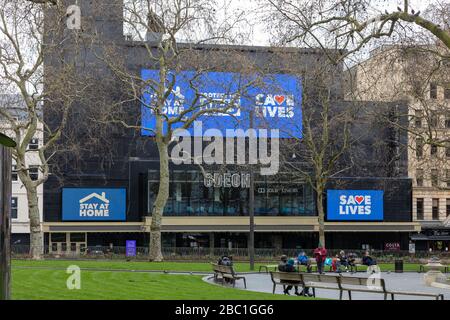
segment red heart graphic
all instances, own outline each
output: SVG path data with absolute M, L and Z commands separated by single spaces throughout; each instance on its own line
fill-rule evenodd
M 276 95 L 274 98 L 279 105 L 280 105 L 285 101 L 285 97 L 284 96 Z
M 364 197 L 362 196 L 356 196 L 355 199 L 358 204 L 360 204 L 364 201 Z

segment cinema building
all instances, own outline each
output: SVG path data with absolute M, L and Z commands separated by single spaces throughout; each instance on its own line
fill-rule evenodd
M 159 186 L 159 156 L 154 138 L 144 132 L 120 128 L 111 132 L 98 151 L 84 156 L 80 167 L 75 167 L 75 161 L 57 167 L 65 169 L 55 173 L 44 186 L 44 223 L 45 241 L 52 252 L 78 252 L 89 246 L 105 246 L 124 247 L 126 240 L 136 240 L 138 248 L 148 246 L 152 209 Z M 412 220 L 412 182 L 407 173 L 407 151 L 402 147 L 407 137 L 381 120 L 368 121 L 352 123 L 352 134 L 362 137 L 357 144 L 342 157 L 338 172 L 328 183 L 324 206 L 328 208 L 326 226 L 328 248 L 360 249 L 368 247 L 382 249 L 392 243 L 404 250 L 408 249 L 410 234 L 420 231 L 420 225 Z M 163 244 L 164 248 L 187 247 L 246 248 L 249 231 L 249 166 L 208 166 L 200 168 L 197 164 L 178 164 L 170 162 L 170 191 L 162 222 Z M 307 179 L 294 172 L 290 163 L 312 172 L 308 164 L 304 163 L 305 150 L 298 139 L 280 138 L 280 151 L 282 160 L 277 175 L 262 175 L 258 167 L 254 169 L 255 248 L 314 248 L 318 241 L 318 223 L 315 193 Z M 317 86 L 308 81 L 316 76 L 311 72 L 328 60 L 321 50 L 291 48 L 279 49 L 260 47 L 202 45 L 189 48 L 194 58 L 186 59 L 186 70 L 191 70 L 190 61 L 217 62 L 213 65 L 204 65 L 212 72 L 235 75 L 245 68 L 234 57 L 255 63 L 269 74 L 281 76 L 280 82 L 290 90 L 288 78 L 296 77 L 302 83 L 301 91 L 293 93 L 296 111 L 315 105 L 301 98 L 317 94 Z M 114 45 L 127 69 L 137 75 L 154 72 L 155 67 L 146 56 L 145 44 L 156 47 L 157 43 L 137 41 L 123 35 L 121 1 L 107 2 L 111 9 L 86 18 L 87 30 L 97 29 L 101 40 Z M 98 99 L 121 99 L 120 87 L 104 63 L 88 52 L 80 55 L 77 50 L 68 50 L 75 42 L 67 41 L 67 59 L 75 62 L 79 73 L 98 80 L 96 92 Z M 345 101 L 343 92 L 344 76 L 342 64 L 328 71 L 333 84 L 331 88 L 332 105 L 337 109 L 349 107 L 355 103 Z M 385 116 L 398 117 L 392 111 L 408 107 L 401 102 L 373 102 L 357 102 L 362 110 L 386 110 Z M 89 121 L 79 121 L 96 102 L 81 102 L 70 121 L 79 128 L 81 138 Z M 149 115 L 141 114 L 141 103 L 137 101 L 132 103 L 133 115 L 144 118 Z M 284 98 L 272 96 L 275 104 L 289 106 L 289 93 Z M 84 13 L 92 12 L 89 1 L 80 1 Z M 178 93 L 189 98 L 188 90 L 180 81 Z M 225 80 L 212 75 L 213 80 L 233 83 L 232 77 Z M 51 57 L 47 57 L 47 63 L 53 63 Z M 54 161 L 63 161 L 56 156 Z M 347 169 L 350 162 L 355 164 Z

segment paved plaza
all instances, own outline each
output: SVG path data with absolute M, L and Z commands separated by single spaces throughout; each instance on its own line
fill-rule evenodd
M 450 300 L 450 290 L 425 286 L 423 282 L 424 273 L 418 273 L 408 272 L 406 273 L 382 273 L 381 276 L 385 281 L 388 290 L 433 293 L 440 293 L 444 294 L 444 300 Z M 261 292 L 273 293 L 272 292 L 273 285 L 269 274 L 263 273 L 258 274 L 245 274 L 247 282 L 247 290 Z M 383 294 L 375 293 L 352 292 L 352 300 L 383 300 Z M 339 291 L 337 290 L 316 289 L 316 296 L 320 298 L 335 299 L 339 299 Z M 394 300 L 428 300 L 433 299 L 427 297 L 405 296 L 396 295 Z M 242 281 L 236 281 L 236 288 L 245 290 Z M 276 294 L 283 294 L 282 286 L 277 286 Z M 210 276 L 204 278 L 206 282 L 214 283 Z M 369 275 L 365 273 L 359 273 L 356 275 L 365 277 Z M 344 299 L 348 301 L 348 295 L 344 292 Z M 291 294 L 293 295 L 294 291 L 292 289 Z M 344 276 L 353 276 L 347 274 Z

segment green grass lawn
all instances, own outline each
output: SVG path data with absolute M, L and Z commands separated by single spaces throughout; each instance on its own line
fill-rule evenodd
M 69 290 L 66 286 L 67 274 L 62 270 L 13 269 L 12 278 L 12 299 L 38 300 L 42 299 L 49 300 L 124 300 L 129 299 L 140 300 L 144 299 L 175 300 L 214 300 L 218 299 L 235 300 L 303 299 L 301 297 L 266 294 L 241 290 L 209 284 L 203 281 L 201 276 L 140 273 L 115 272 L 83 271 L 81 275 L 81 290 Z
M 127 262 L 122 260 L 118 261 L 110 261 L 104 260 L 100 261 L 94 260 L 44 260 L 40 261 L 22 260 L 12 260 L 13 267 L 38 267 L 67 268 L 68 265 L 75 264 L 81 268 L 98 269 L 109 269 L 132 270 L 151 270 L 186 271 L 211 272 L 211 267 L 209 263 L 201 262 L 202 263 L 182 262 L 159 262 L 131 261 Z M 238 272 L 250 272 L 249 263 L 235 263 L 235 270 Z M 404 264 L 404 271 L 419 271 L 419 264 Z M 382 271 L 394 271 L 394 263 L 389 264 L 381 264 L 379 265 Z M 260 265 L 277 264 L 277 262 L 273 262 L 269 263 L 259 263 L 255 264 L 255 270 L 258 271 Z M 364 272 L 367 268 L 362 266 L 360 269 Z M 324 270 L 328 270 L 327 266 Z
M 303 298 L 252 292 L 205 283 L 200 275 L 181 275 L 154 273 L 141 273 L 106 271 L 100 270 L 147 270 L 190 271 L 211 272 L 210 263 L 165 262 L 159 263 L 146 262 L 70 260 L 44 260 L 40 261 L 22 260 L 13 260 L 12 277 L 12 299 L 48 299 L 52 300 L 65 299 L 167 299 L 210 300 L 221 299 L 240 300 L 301 299 Z M 81 290 L 69 290 L 66 286 L 67 275 L 66 268 L 70 265 L 76 265 L 83 269 L 81 277 Z M 239 272 L 249 272 L 249 263 L 235 263 L 235 269 Z M 418 271 L 419 264 L 404 264 L 404 271 Z M 394 271 L 394 264 L 380 264 L 382 271 Z M 259 269 L 258 263 L 255 270 Z
M 155 263 L 125 262 L 61 261 L 13 261 L 12 276 L 12 298 L 32 300 L 44 299 L 49 300 L 83 300 L 87 299 L 100 300 L 113 299 L 117 300 L 128 299 L 150 299 L 199 300 L 260 300 L 287 299 L 298 300 L 307 298 L 291 296 L 276 295 L 246 291 L 207 283 L 202 280 L 202 276 L 196 275 L 180 275 L 152 273 L 141 273 L 97 271 L 81 271 L 81 290 L 69 290 L 66 286 L 66 282 L 69 276 L 64 269 L 71 265 L 77 265 L 83 268 L 138 269 L 147 269 L 160 270 L 165 269 L 191 271 L 189 270 L 210 271 L 210 266 L 205 263 Z M 43 267 L 48 268 L 56 267 L 62 269 L 39 269 Z

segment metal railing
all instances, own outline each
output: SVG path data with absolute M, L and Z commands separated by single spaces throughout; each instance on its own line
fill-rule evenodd
M 136 256 L 130 257 L 126 257 L 126 247 L 120 246 L 108 247 L 110 246 L 89 246 L 81 250 L 71 251 L 68 246 L 65 251 L 59 250 L 53 252 L 49 246 L 45 246 L 42 251 L 45 259 L 89 259 L 148 260 L 148 247 L 136 247 Z M 248 261 L 248 248 L 216 248 L 212 249 L 208 248 L 188 247 L 163 247 L 162 251 L 165 260 L 172 261 L 213 261 L 224 255 L 232 255 L 234 261 Z M 394 251 L 370 250 L 370 254 L 380 263 L 390 263 L 397 259 L 402 259 L 406 262 L 425 262 L 432 257 L 438 257 L 445 261 L 450 261 L 450 252 L 440 252 L 416 251 L 413 255 L 407 251 Z M 286 255 L 293 258 L 297 257 L 299 253 L 303 251 L 310 257 L 312 257 L 313 249 L 289 249 L 255 248 L 255 260 L 260 262 L 265 261 L 278 261 L 281 255 Z M 27 245 L 12 245 L 11 254 L 13 259 L 26 259 L 30 258 L 30 247 Z M 353 253 L 356 257 L 361 258 L 366 250 L 343 249 L 348 254 Z M 340 253 L 341 249 L 329 249 L 327 256 L 332 257 Z

